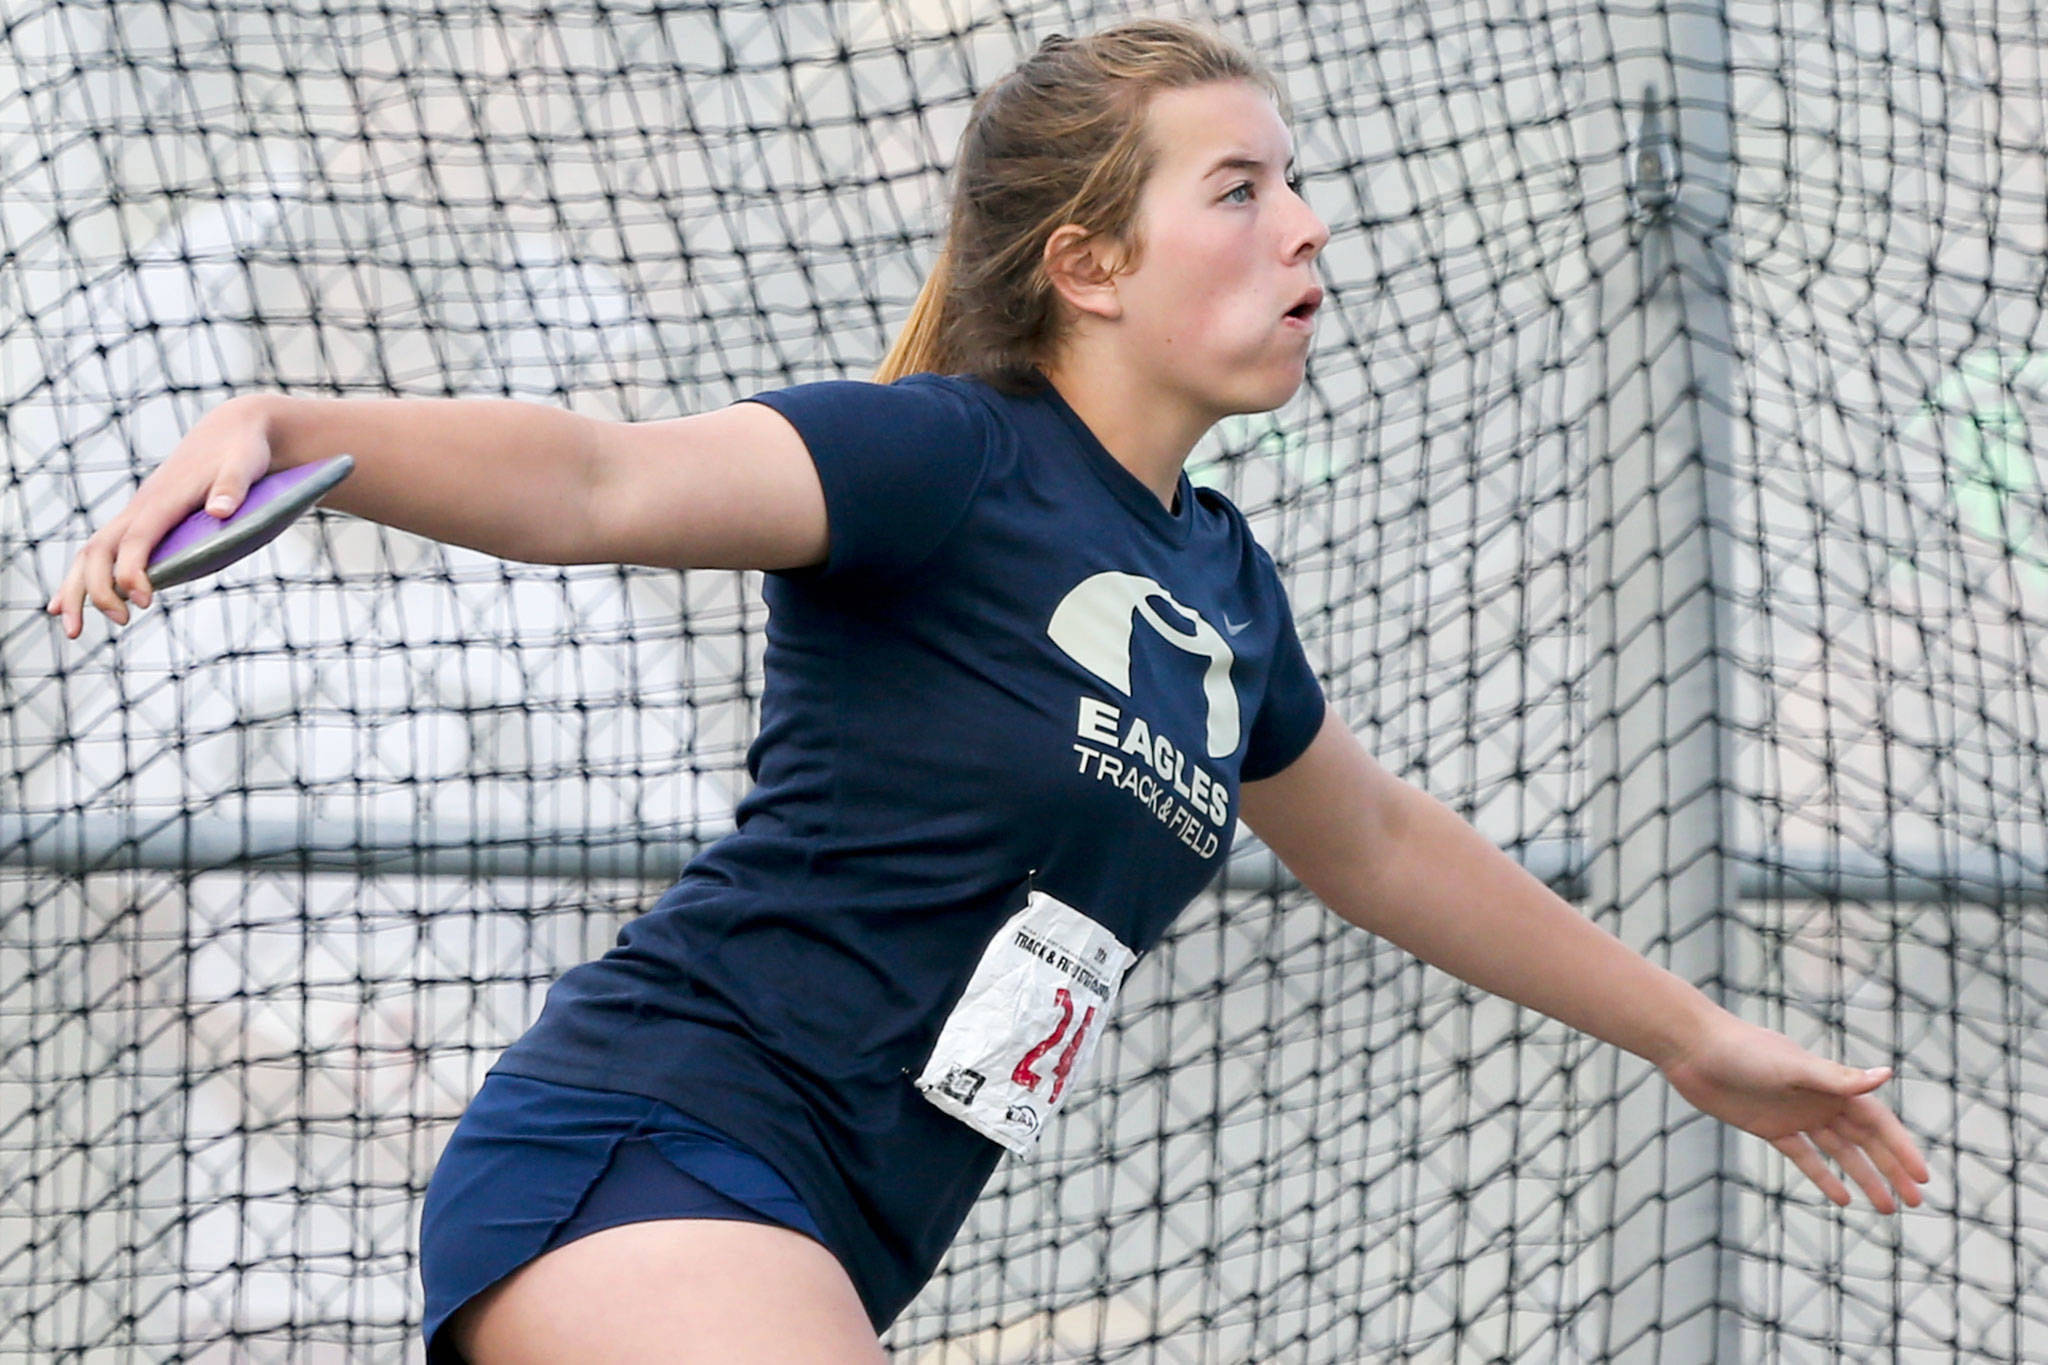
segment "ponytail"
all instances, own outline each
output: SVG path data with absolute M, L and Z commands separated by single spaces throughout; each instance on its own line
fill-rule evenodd
M 951 252 L 949 242 L 941 250 L 912 308 L 911 314 L 873 377 L 875 383 L 888 384 L 908 374 L 924 372 L 941 372 L 946 362 L 943 325 L 946 300 L 951 284 Z

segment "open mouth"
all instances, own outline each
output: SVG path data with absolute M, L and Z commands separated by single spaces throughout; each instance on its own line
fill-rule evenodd
M 1285 313 L 1284 318 L 1304 323 L 1312 321 L 1323 298 L 1323 294 L 1321 288 L 1311 288 L 1309 292 L 1294 306 Z

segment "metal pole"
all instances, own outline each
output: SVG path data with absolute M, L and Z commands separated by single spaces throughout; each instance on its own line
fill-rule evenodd
M 1724 984 L 1723 922 L 1740 893 L 1730 847 L 1731 747 L 1726 728 L 1728 639 L 1716 584 L 1725 581 L 1726 483 L 1733 442 L 1730 302 L 1719 258 L 1730 222 L 1730 116 L 1725 23 L 1718 10 L 1658 8 L 1610 16 L 1617 92 L 1628 128 L 1621 197 L 1628 218 L 1588 234 L 1596 253 L 1603 396 L 1590 430 L 1589 779 L 1587 818 L 1589 910 L 1632 944 L 1718 1000 Z M 1739 1358 L 1739 1285 L 1725 1127 L 1693 1110 L 1639 1062 L 1614 1053 L 1613 1177 L 1602 1252 L 1608 1312 L 1597 1328 L 1599 1358 L 1621 1361 L 1733 1361 Z
M 158 870 L 182 873 L 264 869 L 404 876 L 454 875 L 673 880 L 694 854 L 731 830 L 725 826 L 654 826 L 602 831 L 506 826 L 416 825 L 278 819 L 222 820 L 181 814 L 152 824 L 135 815 L 0 814 L 0 864 L 65 876 L 116 870 Z M 1886 855 L 1772 849 L 1746 851 L 1738 860 L 1737 895 L 1744 900 L 1806 899 L 1887 904 L 2048 905 L 2048 875 L 1997 849 L 1955 850 L 1934 847 Z M 1520 864 L 1568 900 L 1588 900 L 1585 847 L 1575 840 L 1543 839 L 1509 850 Z M 1228 890 L 1285 891 L 1296 889 L 1294 877 L 1256 838 L 1239 839 L 1219 879 Z

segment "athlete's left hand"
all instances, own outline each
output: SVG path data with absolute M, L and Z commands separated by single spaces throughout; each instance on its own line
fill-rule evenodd
M 1930 1178 L 1924 1158 L 1898 1118 L 1870 1093 L 1892 1076 L 1891 1068 L 1857 1069 L 1818 1058 L 1781 1034 L 1745 1022 L 1724 1012 L 1679 1056 L 1663 1063 L 1663 1074 L 1680 1095 L 1703 1112 L 1772 1142 L 1837 1205 L 1848 1206 L 1854 1195 L 1822 1158 L 1823 1153 L 1862 1188 L 1880 1213 L 1895 1213 L 1894 1191 L 1910 1207 L 1922 1203 L 1920 1185 Z

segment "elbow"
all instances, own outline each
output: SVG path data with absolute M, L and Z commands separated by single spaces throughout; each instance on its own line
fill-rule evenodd
M 618 503 L 621 494 L 617 476 L 620 465 L 612 443 L 613 429 L 624 425 L 578 415 L 579 430 L 572 446 L 572 472 L 565 482 L 563 502 L 548 520 L 546 531 L 538 537 L 532 562 L 559 565 L 607 564 L 623 562 L 607 529 L 621 525 Z
M 1390 888 L 1401 884 L 1403 867 L 1412 858 L 1419 805 L 1430 800 L 1422 791 L 1388 774 L 1384 786 L 1352 822 L 1352 833 L 1339 855 L 1300 879 L 1336 916 L 1359 928 L 1383 935 L 1389 906 L 1396 894 Z

